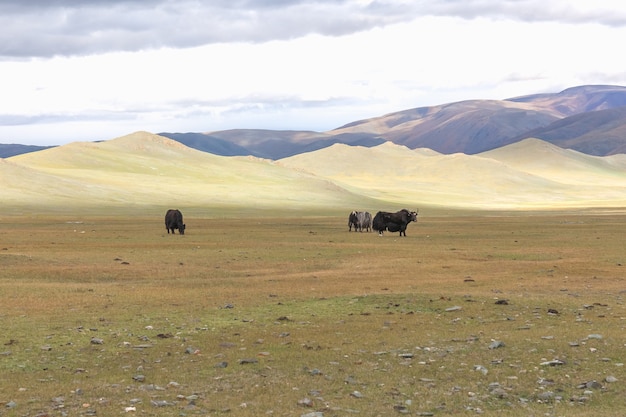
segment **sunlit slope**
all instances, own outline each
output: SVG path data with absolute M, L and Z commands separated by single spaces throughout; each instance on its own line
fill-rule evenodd
M 105 142 L 82 142 L 10 158 L 7 162 L 26 170 L 36 173 L 28 187 L 38 194 L 44 203 L 55 204 L 60 195 L 68 194 L 68 182 L 75 187 L 70 199 L 77 205 L 112 204 L 120 205 L 129 204 L 193 207 L 210 206 L 242 206 L 265 208 L 290 206 L 294 208 L 313 207 L 341 207 L 360 206 L 369 199 L 351 193 L 322 178 L 317 178 L 310 174 L 280 167 L 270 161 L 253 158 L 222 157 L 195 150 L 163 137 L 143 132 L 139 132 Z M 22 184 L 18 178 L 15 185 L 18 189 Z
M 539 158 L 534 142 L 527 142 L 518 148 L 507 151 L 508 146 L 502 149 L 503 154 L 511 154 L 511 159 L 460 154 L 444 155 L 423 150 L 411 150 L 405 147 L 388 143 L 372 148 L 352 147 L 337 145 L 311 153 L 298 155 L 280 160 L 281 165 L 307 171 L 330 179 L 343 187 L 358 192 L 396 202 L 404 206 L 427 204 L 462 207 L 489 208 L 538 208 L 604 206 L 626 206 L 626 183 L 623 179 L 626 172 L 617 168 L 619 160 L 609 164 L 614 169 L 604 171 L 598 167 L 604 165 L 603 158 L 586 160 L 578 164 L 567 151 L 551 156 L 551 170 L 523 170 L 524 160 L 529 163 Z M 600 184 L 588 180 L 589 175 L 597 175 L 614 180 Z
M 539 139 L 527 139 L 504 147 L 479 154 L 480 156 L 497 160 L 515 169 L 567 184 L 579 185 L 583 184 L 598 186 L 607 186 L 612 185 L 620 187 L 626 185 L 626 171 L 620 164 L 620 155 L 615 155 L 611 157 L 601 157 L 588 155 L 571 149 L 564 149 Z
M 82 181 L 70 178 L 65 178 L 20 165 L 4 159 L 0 159 L 0 201 L 4 208 L 20 206 L 40 207 L 44 205 L 59 207 L 69 206 L 75 202 L 77 196 L 84 194 L 102 194 L 106 192 L 105 188 L 92 184 L 86 184 Z

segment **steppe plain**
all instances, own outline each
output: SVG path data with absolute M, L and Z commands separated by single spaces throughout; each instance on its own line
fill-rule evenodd
M 145 132 L 101 143 L 78 143 L 0 161 L 2 196 L 0 260 L 1 269 L 0 416 L 113 415 L 247 415 L 314 416 L 462 415 L 561 416 L 620 415 L 626 404 L 624 319 L 624 208 L 626 204 L 626 163 L 622 155 L 600 158 L 560 149 L 534 139 L 477 156 L 445 155 L 386 144 L 373 148 L 338 146 L 277 161 L 209 155 Z M 419 208 L 419 221 L 408 226 L 407 237 L 348 232 L 347 215 L 351 209 L 393 210 Z M 188 228 L 185 236 L 167 234 L 162 221 L 166 208 L 181 208 Z

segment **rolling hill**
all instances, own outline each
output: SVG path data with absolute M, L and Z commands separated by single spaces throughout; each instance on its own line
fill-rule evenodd
M 618 206 L 626 205 L 626 172 L 622 166 L 604 158 L 586 156 L 574 151 L 562 149 L 543 141 L 529 139 L 500 149 L 496 152 L 477 155 L 467 155 L 460 153 L 448 155 L 421 150 L 413 150 L 389 143 L 372 148 L 353 148 L 339 144 L 313 153 L 296 155 L 277 162 L 282 165 L 294 169 L 300 169 L 331 180 L 339 185 L 356 193 L 363 193 L 383 199 L 396 202 L 409 201 L 428 205 L 473 208 L 536 208 Z M 360 162 L 347 164 L 347 160 Z
M 78 142 L 34 153 L 25 154 L 9 158 L 1 165 L 0 188 L 13 190 L 11 204 L 32 203 L 33 199 L 27 196 L 35 196 L 39 206 L 57 207 L 61 205 L 70 211 L 101 207 L 155 207 L 159 212 L 170 206 L 199 207 L 217 207 L 224 210 L 230 207 L 238 207 L 251 211 L 287 205 L 294 211 L 333 206 L 370 204 L 371 200 L 365 196 L 356 195 L 324 179 L 299 171 L 283 169 L 270 161 L 251 157 L 223 157 L 192 149 L 172 140 L 145 132 L 139 132 L 104 142 Z
M 275 161 L 248 156 L 219 156 L 193 149 L 167 138 L 145 132 L 136 133 L 104 142 L 80 142 L 0 160 L 0 187 L 5 191 L 0 199 L 5 210 L 31 210 L 75 213 L 90 210 L 121 210 L 161 216 L 165 209 L 175 207 L 209 216 L 220 215 L 270 213 L 277 210 L 298 215 L 305 213 L 337 214 L 359 208 L 371 211 L 407 208 L 441 207 L 465 209 L 547 209 L 580 207 L 626 207 L 626 156 L 597 157 L 559 148 L 544 141 L 530 139 L 477 155 L 443 154 L 427 149 L 412 149 L 389 142 L 370 147 L 339 144 Z

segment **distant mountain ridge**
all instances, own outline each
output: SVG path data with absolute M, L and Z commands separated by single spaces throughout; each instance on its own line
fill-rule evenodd
M 569 148 L 592 155 L 602 156 L 626 152 L 626 87 L 606 85 L 588 85 L 569 88 L 558 93 L 539 94 L 516 97 L 504 100 L 470 100 L 405 110 L 378 117 L 356 121 L 327 132 L 256 130 L 250 129 L 219 131 L 207 133 L 159 133 L 164 136 L 180 141 L 186 145 L 221 155 L 252 155 L 275 160 L 324 148 L 337 143 L 370 147 L 389 141 L 412 149 L 427 148 L 444 154 L 463 153 L 470 155 L 492 150 L 528 138 L 538 138 L 565 148 Z
M 55 146 L 38 146 L 34 145 L 12 144 L 0 144 L 0 158 L 6 158 L 26 153 L 39 151 L 50 148 Z

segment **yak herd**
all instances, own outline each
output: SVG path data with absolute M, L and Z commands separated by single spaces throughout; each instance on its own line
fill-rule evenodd
M 348 221 L 349 231 L 352 231 L 352 227 L 356 231 L 362 232 L 364 230 L 368 232 L 371 230 L 377 231 L 381 237 L 385 231 L 394 232 L 399 232 L 399 236 L 406 236 L 406 229 L 409 223 L 417 220 L 418 211 L 411 211 L 403 209 L 395 213 L 379 211 L 373 218 L 369 212 L 353 211 L 350 213 Z
M 349 215 L 348 223 L 349 231 L 357 231 L 361 232 L 364 230 L 367 232 L 374 230 L 378 232 L 381 237 L 385 231 L 394 232 L 399 232 L 399 236 L 406 236 L 406 229 L 409 223 L 417 220 L 418 211 L 410 211 L 405 208 L 395 213 L 379 211 L 373 218 L 369 212 L 357 211 L 352 211 Z M 166 212 L 165 219 L 165 225 L 168 235 L 170 232 L 175 235 L 175 230 L 179 229 L 179 234 L 184 235 L 186 226 L 183 221 L 183 214 L 177 209 L 171 209 Z

